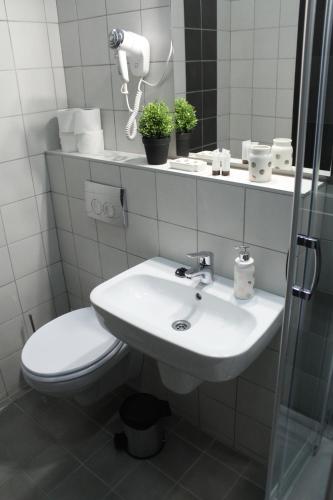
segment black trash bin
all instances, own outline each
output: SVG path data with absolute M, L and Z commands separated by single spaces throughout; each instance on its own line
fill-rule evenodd
M 165 434 L 162 419 L 171 415 L 170 407 L 168 402 L 160 400 L 150 394 L 138 393 L 127 398 L 122 405 L 119 411 L 120 417 L 124 428 L 124 432 L 116 435 L 114 440 L 116 448 L 121 449 L 125 449 L 132 457 L 143 459 L 151 457 L 157 454 L 163 447 L 165 440 Z

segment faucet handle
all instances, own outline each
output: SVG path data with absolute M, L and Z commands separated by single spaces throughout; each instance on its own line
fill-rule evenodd
M 197 259 L 199 260 L 199 264 L 203 266 L 213 266 L 214 256 L 213 252 L 207 251 L 201 251 L 199 252 L 191 253 L 187 254 L 187 257 L 193 259 Z

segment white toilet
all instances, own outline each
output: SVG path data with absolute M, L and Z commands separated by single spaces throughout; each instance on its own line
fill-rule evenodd
M 116 388 L 139 375 L 142 364 L 142 355 L 130 349 L 128 345 L 116 338 L 100 324 L 93 308 L 89 307 L 70 312 L 48 323 L 36 331 L 28 340 L 23 349 L 21 359 L 22 372 L 27 383 L 37 391 L 56 396 L 76 396 L 82 403 L 89 404 L 99 399 Z

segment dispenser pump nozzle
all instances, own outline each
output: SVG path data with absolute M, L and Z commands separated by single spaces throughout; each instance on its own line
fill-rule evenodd
M 249 246 L 241 245 L 234 248 L 239 251 L 239 257 L 241 262 L 245 262 L 249 261 L 250 257 L 250 254 L 248 250 L 249 248 Z

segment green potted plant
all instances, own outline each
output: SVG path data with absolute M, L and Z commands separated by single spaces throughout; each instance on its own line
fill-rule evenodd
M 179 98 L 175 100 L 175 119 L 176 139 L 177 155 L 179 156 L 188 157 L 190 148 L 190 143 L 192 131 L 197 125 L 198 121 L 195 108 L 184 98 Z
M 143 109 L 139 124 L 139 131 L 142 135 L 142 138 L 146 153 L 148 164 L 155 165 L 165 164 L 167 161 L 171 134 L 174 129 L 174 124 L 172 116 L 168 107 L 163 101 L 155 101 L 147 104 Z

